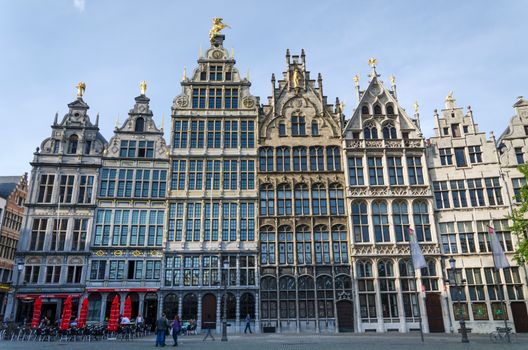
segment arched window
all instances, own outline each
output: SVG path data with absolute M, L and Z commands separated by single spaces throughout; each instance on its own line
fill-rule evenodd
M 291 117 L 292 131 L 292 135 L 295 136 L 301 136 L 306 135 L 306 124 L 305 117 L 303 116 L 295 116 L 295 115 Z
M 294 258 L 293 235 L 292 230 L 290 226 L 285 225 L 279 227 L 278 232 L 279 257 L 279 264 L 283 265 L 286 264 L 294 264 Z
M 245 318 L 248 314 L 253 321 L 255 318 L 255 298 L 253 294 L 251 293 L 243 293 L 240 298 L 240 313 L 239 315 L 240 319 L 245 319 Z
M 386 108 L 388 116 L 389 115 L 394 115 L 394 108 L 392 104 L 387 104 Z
M 408 241 L 408 235 L 409 223 L 408 210 L 407 203 L 403 201 L 398 201 L 393 203 L 392 207 L 393 211 L 393 216 L 394 230 L 396 237 L 396 241 L 399 242 Z
M 406 259 L 400 259 L 399 263 L 400 279 L 400 288 L 402 292 L 403 305 L 406 318 L 415 318 L 419 317 L 416 293 L 416 283 L 414 275 L 413 267 L 410 260 Z
M 337 294 L 340 294 L 344 292 L 348 292 L 352 290 L 352 280 L 350 276 L 348 275 L 343 275 L 343 274 L 335 277 L 335 289 Z
M 319 319 L 332 318 L 334 317 L 334 307 L 333 286 L 332 277 L 325 275 L 318 277 L 316 285 L 317 289 L 318 309 L 318 313 Z
M 311 128 L 312 137 L 313 136 L 318 136 L 319 134 L 319 130 L 317 121 L 312 121 Z
M 307 169 L 307 148 L 303 146 L 298 146 L 300 147 L 293 147 L 293 170 L 296 171 L 306 171 Z
M 381 296 L 381 301 L 382 311 L 384 319 L 394 319 L 398 318 L 398 311 L 397 294 L 395 284 L 394 269 L 392 261 L 380 261 L 378 264 L 378 276 L 379 288 Z
M 277 189 L 277 215 L 292 215 L 292 195 L 291 188 L 289 184 L 280 184 Z
M 281 319 L 296 319 L 296 292 L 295 279 L 290 276 L 284 276 L 279 279 L 280 301 L 280 315 Z
M 386 139 L 395 139 L 397 138 L 396 129 L 392 123 L 389 123 L 384 126 L 382 131 L 383 133 L 383 138 Z
M 364 139 L 368 140 L 373 139 L 378 139 L 378 131 L 376 127 L 373 123 L 367 123 L 364 128 Z
M 182 319 L 184 320 L 197 319 L 198 311 L 198 303 L 196 295 L 191 293 L 189 293 L 184 296 L 182 306 Z
M 226 293 L 228 294 L 222 296 L 221 305 L 221 309 L 219 310 L 224 310 L 224 303 L 227 299 L 226 317 L 228 320 L 232 320 L 236 319 L 236 298 L 234 294 L 230 292 Z
M 273 148 L 269 147 L 262 147 L 264 148 L 260 148 L 259 153 L 260 164 L 260 168 L 259 170 L 263 172 L 273 171 Z
M 178 314 L 178 297 L 173 293 L 171 293 L 166 295 L 163 299 L 163 312 L 167 315 L 168 319 L 172 319 L 175 317 L 174 316 Z
M 275 215 L 274 196 L 274 190 L 272 184 L 264 184 L 260 186 L 260 214 L 263 216 L 271 216 Z
M 276 171 L 290 171 L 290 151 L 289 147 L 288 147 L 282 146 L 284 147 L 277 147 L 276 152 L 277 152 L 276 161 Z
M 315 318 L 315 285 L 313 277 L 309 276 L 300 276 L 298 279 L 298 291 L 299 313 L 299 318 Z
M 377 115 L 381 115 L 382 113 L 381 106 L 378 104 L 377 103 L 374 107 L 374 114 Z
M 352 216 L 353 234 L 353 238 L 355 243 L 364 243 L 369 242 L 369 231 L 367 210 L 367 206 L 365 202 L 352 202 Z
M 425 202 L 421 201 L 415 201 L 413 204 L 413 214 L 414 224 L 416 235 L 417 240 L 421 242 L 426 241 L 431 241 L 432 238 L 431 235 L 430 225 L 428 211 L 428 206 Z
M 317 183 L 312 186 L 312 211 L 313 215 L 327 215 L 327 201 L 326 188 L 322 183 Z
M 144 132 L 144 119 L 141 117 L 140 117 L 136 119 L 135 126 L 135 132 Z
M 71 154 L 75 154 L 77 153 L 78 143 L 78 136 L 74 134 L 70 136 L 68 140 L 68 149 L 67 147 L 68 152 L 66 153 Z
M 260 249 L 261 265 L 271 265 L 275 264 L 275 243 L 276 241 L 275 236 L 275 232 L 272 226 L 263 226 L 260 230 Z
M 286 136 L 286 127 L 284 122 L 280 122 L 282 123 L 279 123 L 278 128 L 279 132 L 279 136 Z
M 433 259 L 426 259 L 427 266 L 421 269 L 422 283 L 426 291 L 438 291 L 438 275 L 436 265 L 436 261 Z
M 369 115 L 369 107 L 367 105 L 363 105 L 361 111 L 362 115 Z
M 273 319 L 277 318 L 277 301 L 278 297 L 277 292 L 277 281 L 275 277 L 266 276 L 261 279 L 260 287 L 261 307 L 260 311 L 262 319 Z
M 308 226 L 304 225 L 301 225 L 296 228 L 296 238 L 297 264 L 312 264 L 312 253 L 311 244 L 312 238 L 311 232 Z
M 339 184 L 335 183 L 330 185 L 329 193 L 330 205 L 330 215 L 345 215 L 344 204 L 344 194 L 342 186 Z
M 340 171 L 341 169 L 340 164 L 341 166 L 340 159 L 340 151 L 339 147 L 335 146 L 331 146 L 326 148 L 327 164 L 327 171 Z
M 376 309 L 376 293 L 374 287 L 374 281 L 372 267 L 372 263 L 367 260 L 359 260 L 356 264 L 357 278 L 359 297 L 361 319 L 364 321 L 377 320 Z
M 323 225 L 319 225 L 314 228 L 315 254 L 315 261 L 318 265 L 323 263 L 328 264 L 330 263 L 330 251 L 329 234 L 327 226 Z
M 309 190 L 307 185 L 303 183 L 295 185 L 295 215 L 310 215 L 309 204 Z
M 345 226 L 341 225 L 336 225 L 332 227 L 332 243 L 333 259 L 335 264 L 344 264 L 348 263 L 348 249 L 347 232 Z
M 390 242 L 389 226 L 388 222 L 387 205 L 385 201 L 377 201 L 372 204 L 372 213 L 374 229 L 375 238 L 376 242 Z
M 310 147 L 310 170 L 315 171 L 324 171 L 324 158 L 323 147 L 317 146 L 314 146 Z

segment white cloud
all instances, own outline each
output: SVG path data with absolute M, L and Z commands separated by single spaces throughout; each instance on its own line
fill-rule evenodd
M 75 8 L 81 12 L 84 12 L 85 8 L 85 0 L 73 0 L 73 4 Z

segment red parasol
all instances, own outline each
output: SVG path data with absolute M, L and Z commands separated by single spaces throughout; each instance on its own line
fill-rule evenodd
M 116 295 L 113 300 L 111 307 L 110 315 L 108 323 L 107 330 L 111 332 L 116 332 L 118 328 L 119 310 L 119 300 L 117 295 Z
M 128 317 L 126 318 L 131 319 L 132 315 L 132 309 L 131 300 L 130 296 L 127 296 L 124 307 L 123 317 Z
M 88 298 L 85 298 L 82 303 L 81 309 L 80 311 L 79 318 L 77 324 L 77 328 L 81 328 L 85 327 L 87 318 L 88 306 Z
M 39 326 L 40 316 L 42 305 L 42 300 L 41 296 L 38 296 L 34 303 L 33 316 L 31 326 L 32 328 L 36 328 Z
M 72 313 L 72 303 L 71 296 L 68 296 L 64 304 L 64 307 L 61 319 L 60 330 L 67 330 L 70 328 L 70 324 Z

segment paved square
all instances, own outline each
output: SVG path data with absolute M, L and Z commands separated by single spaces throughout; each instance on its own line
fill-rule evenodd
M 229 342 L 220 342 L 220 336 L 216 337 L 216 341 L 202 341 L 202 336 L 186 336 L 180 337 L 178 349 L 195 349 L 264 350 L 272 349 L 283 350 L 346 350 L 356 349 L 367 350 L 398 350 L 410 349 L 441 350 L 476 349 L 481 350 L 494 349 L 528 349 L 528 335 L 520 335 L 515 343 L 510 344 L 492 343 L 487 335 L 470 335 L 471 344 L 460 344 L 460 335 L 446 334 L 425 335 L 425 342 L 421 344 L 419 334 L 383 334 L 309 335 L 280 335 L 276 334 L 270 335 L 235 335 L 229 336 Z M 153 336 L 124 342 L 120 341 L 76 342 L 63 343 L 59 342 L 12 342 L 6 341 L 0 342 L 1 350 L 63 349 L 81 350 L 85 349 L 128 350 L 154 348 L 155 341 Z M 167 348 L 172 348 L 172 339 L 167 337 Z

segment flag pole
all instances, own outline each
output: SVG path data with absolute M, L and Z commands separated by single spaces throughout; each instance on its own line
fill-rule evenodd
M 492 255 L 494 265 L 496 284 L 497 286 L 501 308 L 503 308 L 502 315 L 504 321 L 505 333 L 506 331 L 507 342 L 509 343 L 511 342 L 509 328 L 508 330 L 507 313 L 507 306 L 504 299 L 504 295 L 502 285 L 500 281 L 500 275 L 499 268 L 497 265 L 497 261 L 495 256 L 495 252 L 493 252 Z M 491 239 L 497 240 L 496 234 L 494 228 L 489 225 L 488 228 L 488 233 L 495 236 L 489 238 L 491 242 Z M 492 243 L 498 243 L 500 246 L 500 242 L 497 241 Z
M 420 304 L 420 299 L 417 287 L 417 283 L 415 269 L 412 253 L 412 246 L 411 237 L 409 237 L 413 234 L 411 232 L 412 228 L 409 228 L 408 235 L 408 239 L 409 247 L 411 258 L 410 260 L 412 272 L 412 276 L 415 286 L 414 286 L 416 298 L 417 300 L 417 307 L 419 319 L 419 324 L 421 341 L 424 342 L 424 336 L 423 331 L 422 320 Z M 411 303 L 411 307 L 412 309 L 412 305 Z

